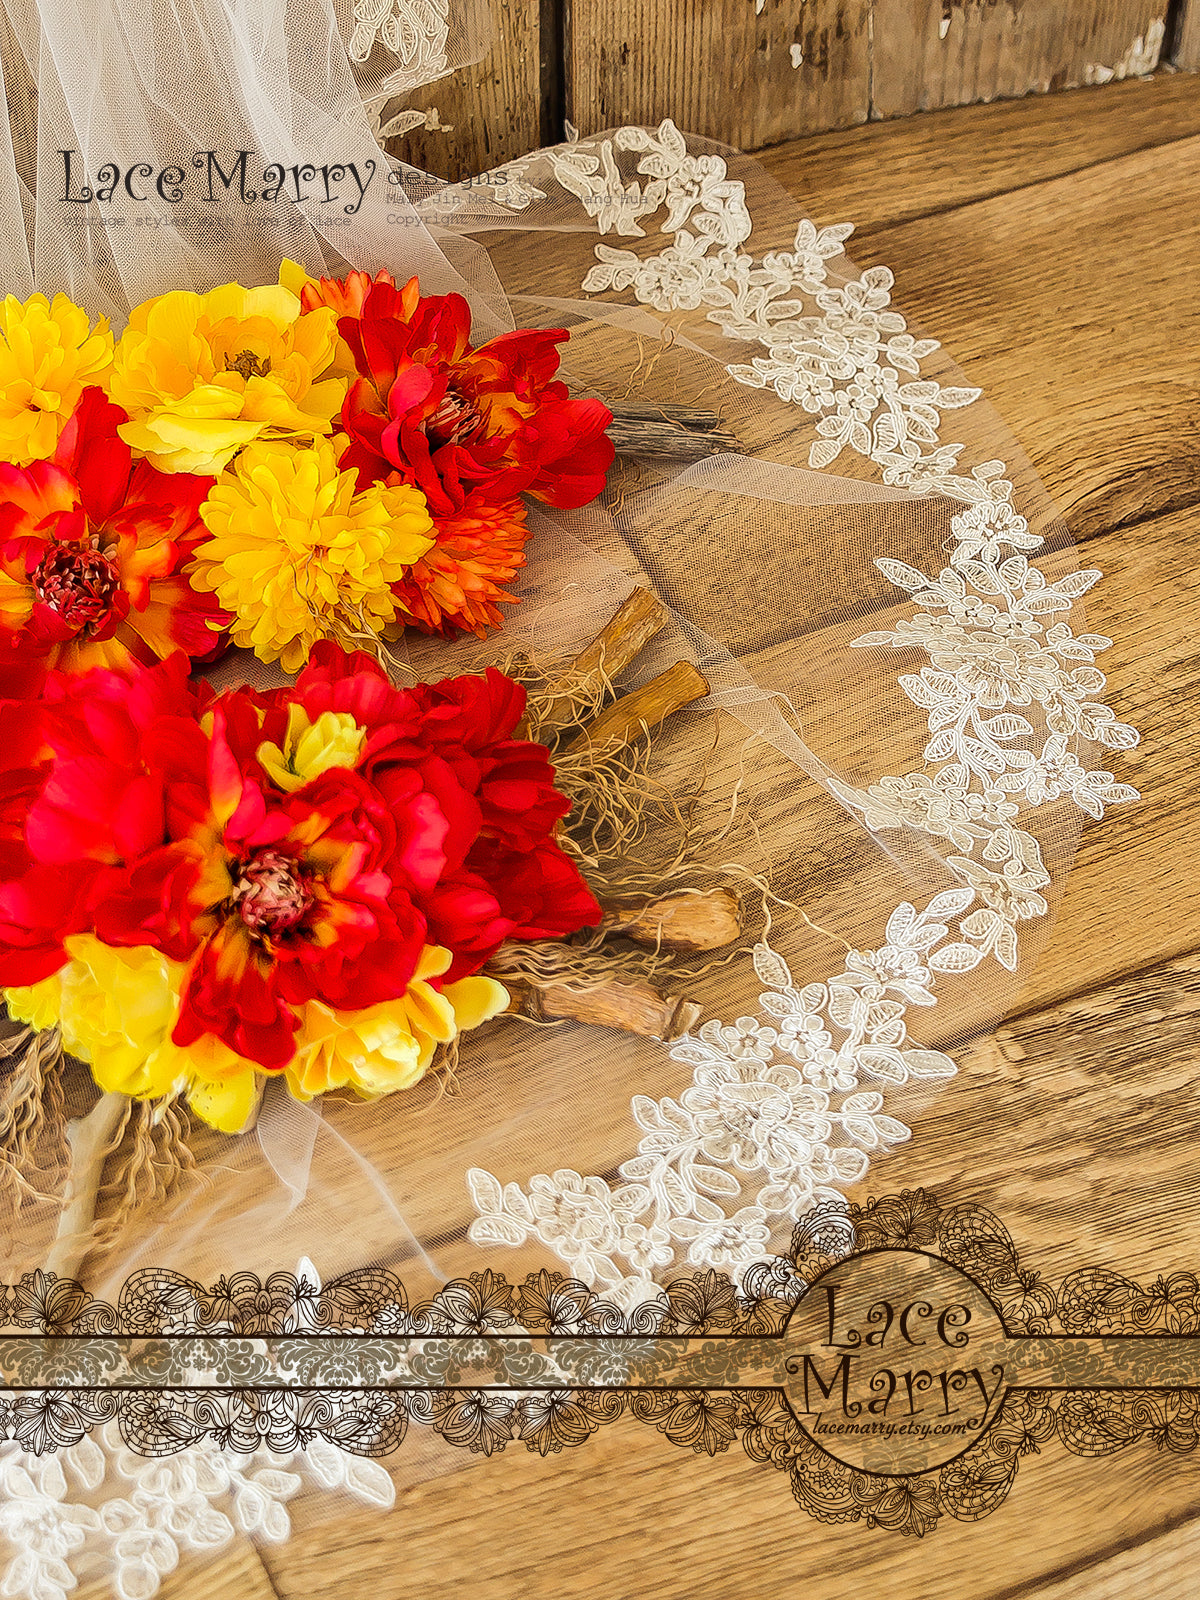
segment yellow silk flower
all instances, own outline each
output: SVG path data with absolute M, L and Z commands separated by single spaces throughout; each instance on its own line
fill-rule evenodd
M 354 1012 L 336 1011 L 315 1000 L 303 1006 L 298 1051 L 286 1072 L 292 1095 L 305 1101 L 336 1088 L 349 1087 L 366 1100 L 413 1086 L 426 1073 L 438 1044 L 451 1042 L 459 1033 L 476 1028 L 505 1009 L 509 998 L 507 990 L 493 979 L 476 976 L 448 984 L 439 993 L 426 980 L 444 973 L 453 961 L 449 949 L 427 945 L 405 996 Z
M 40 1029 L 61 1026 L 65 1050 L 87 1063 L 100 1090 L 147 1100 L 183 1093 L 193 1113 L 222 1132 L 238 1133 L 251 1119 L 266 1073 L 209 1036 L 184 1049 L 170 1041 L 186 967 L 148 947 L 114 948 L 85 933 L 64 941 L 71 960 L 57 973 L 35 985 L 3 991 L 11 1017 Z M 313 1000 L 301 1009 L 297 1053 L 285 1074 L 290 1092 L 303 1102 L 337 1088 L 353 1088 L 362 1098 L 371 1099 L 414 1085 L 430 1067 L 436 1047 L 496 1016 L 509 1003 L 506 989 L 490 978 L 470 977 L 448 985 L 439 994 L 426 980 L 446 971 L 452 959 L 448 949 L 426 946 L 406 995 L 359 1011 L 339 1013 Z
M 200 513 L 211 537 L 199 547 L 189 576 L 195 589 L 215 593 L 221 606 L 235 617 L 231 637 L 266 662 L 280 661 L 288 672 L 301 669 L 316 641 L 325 637 L 353 643 L 381 633 L 403 608 L 391 588 L 433 544 L 433 525 L 421 492 L 409 486 L 372 486 L 359 494 L 354 471 L 339 472 L 335 445 L 319 438 L 308 449 L 273 440 L 250 444 L 210 493 Z
M 37 292 L 24 302 L 9 294 L 0 305 L 0 458 L 19 467 L 52 456 L 65 423 L 88 385 L 102 385 L 109 376 L 113 359 L 113 338 L 106 319 L 101 318 L 93 329 L 87 313 L 62 293 L 51 300 Z
M 346 383 L 328 374 L 338 342 L 335 313 L 325 307 L 302 316 L 299 298 L 280 284 L 248 289 L 234 282 L 203 295 L 175 290 L 139 305 L 116 346 L 111 387 L 112 398 L 129 412 L 130 421 L 119 429 L 125 441 L 162 471 L 216 474 L 250 441 L 264 437 L 306 439 L 329 434 L 345 395 Z
M 256 1066 L 210 1036 L 182 1049 L 169 1038 L 178 1014 L 180 989 L 187 967 L 148 947 L 113 948 L 87 933 L 63 941 L 71 959 L 59 972 L 33 986 L 4 991 L 10 1015 L 39 1029 L 61 1025 L 64 1049 L 87 1063 L 100 1090 L 151 1100 L 184 1092 L 192 1111 L 222 1132 L 235 1133 L 244 1128 L 256 1105 L 259 1087 Z
M 288 721 L 282 748 L 266 740 L 255 751 L 258 761 L 272 781 L 283 791 L 292 792 L 322 773 L 333 768 L 356 768 L 365 746 L 367 734 L 350 713 L 329 710 L 321 713 L 314 723 L 300 704 L 293 702 L 288 706 Z

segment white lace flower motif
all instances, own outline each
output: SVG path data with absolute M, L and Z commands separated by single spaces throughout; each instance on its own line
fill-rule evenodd
M 718 1271 L 733 1272 L 766 1255 L 770 1233 L 765 1212 L 760 1206 L 748 1206 L 727 1217 L 722 1215 L 706 1219 L 683 1217 L 673 1219 L 671 1229 L 672 1235 L 687 1245 L 686 1259 L 690 1265 L 710 1267 Z
M 378 44 L 397 57 L 404 72 L 418 82 L 440 75 L 446 68 L 449 0 L 355 0 L 353 11 L 355 25 L 346 50 L 350 61 L 364 63 Z

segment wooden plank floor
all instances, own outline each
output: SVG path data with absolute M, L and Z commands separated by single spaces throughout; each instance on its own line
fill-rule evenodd
M 770 152 L 768 166 L 818 223 L 859 218 L 855 259 L 894 268 L 899 303 L 958 358 L 1016 433 L 1106 581 L 1089 597 L 1089 626 L 1117 640 L 1104 662 L 1116 711 L 1141 727 L 1145 743 L 1121 767 L 1146 797 L 1086 834 L 1046 953 L 1012 1016 L 960 1058 L 960 1074 L 919 1124 L 916 1138 L 873 1172 L 873 1192 L 927 1184 L 945 1201 L 984 1200 L 1007 1221 L 1025 1263 L 1055 1278 L 1073 1267 L 1100 1262 L 1143 1278 L 1200 1267 L 1200 882 L 1200 822 L 1194 797 L 1200 674 L 1196 547 L 1200 537 L 1200 326 L 1195 263 L 1200 253 L 1200 80 L 1181 75 L 856 129 Z M 204 1569 L 190 1563 L 163 1584 L 163 1600 L 422 1596 L 424 1600 L 592 1597 L 736 1600 L 803 1593 L 821 1600 L 888 1594 L 903 1600 L 1090 1600 L 1136 1592 L 1144 1600 L 1190 1597 L 1200 1536 L 1200 1459 L 1135 1450 L 1106 1461 L 1071 1459 L 1055 1445 L 1024 1461 L 1009 1501 L 983 1524 L 942 1526 L 926 1541 L 810 1522 L 793 1505 L 783 1479 L 734 1450 L 713 1460 L 688 1456 L 632 1422 L 607 1428 L 584 1447 L 544 1462 L 516 1447 L 482 1467 L 419 1440 L 421 1482 L 396 1461 L 397 1507 L 388 1517 L 313 1494 L 294 1506 L 299 1530 L 286 1545 L 235 1549 Z

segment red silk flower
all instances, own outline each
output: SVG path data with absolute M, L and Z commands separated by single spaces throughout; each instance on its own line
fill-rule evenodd
M 358 1010 L 404 994 L 426 943 L 449 946 L 454 964 L 437 984 L 477 971 L 506 938 L 562 935 L 599 921 L 599 908 L 553 835 L 569 803 L 555 788 L 545 749 L 511 736 L 524 711 L 524 691 L 499 672 L 398 691 L 371 660 L 322 643 L 295 687 L 263 695 L 244 688 L 218 696 L 188 680 L 183 655 L 130 676 L 102 670 L 69 680 L 52 673 L 32 766 L 9 787 L 32 798 L 22 838 L 8 837 L 0 891 L 0 986 L 33 983 L 63 965 L 68 934 L 89 931 L 110 945 L 150 945 L 188 966 L 174 1039 L 184 1045 L 210 1034 L 269 1071 L 282 1069 L 293 1056 L 299 1007 L 312 998 L 340 1010 Z M 348 713 L 357 729 L 353 767 L 333 765 L 283 791 L 258 755 L 265 744 L 281 747 L 295 706 L 314 724 L 324 711 Z
M 350 442 L 342 464 L 356 469 L 364 486 L 395 473 L 424 492 L 434 520 L 461 510 L 472 490 L 481 490 L 489 501 L 507 500 L 526 492 L 552 505 L 567 508 L 586 505 L 600 493 L 615 451 L 606 433 L 612 414 L 600 400 L 569 398 L 566 386 L 555 378 L 566 330 L 525 330 L 504 334 L 475 349 L 470 342 L 470 308 L 459 294 L 420 297 L 415 278 L 402 288 L 377 279 L 363 295 L 361 283 L 344 295 L 350 306 L 362 295 L 359 312 L 339 318 L 339 331 L 349 347 L 359 376 L 348 391 L 341 422 Z
M 87 388 L 63 432 L 53 458 L 21 468 L 0 462 L 0 648 L 7 644 L 21 654 L 42 656 L 48 666 L 68 671 L 154 661 L 180 649 L 193 658 L 208 658 L 220 647 L 219 628 L 226 620 L 210 598 L 193 590 L 182 571 L 205 532 L 198 513 L 213 480 L 186 474 L 163 474 L 144 461 L 136 462 L 116 430 L 128 417 L 97 388 Z

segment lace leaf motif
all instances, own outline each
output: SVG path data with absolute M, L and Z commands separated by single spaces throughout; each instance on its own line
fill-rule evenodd
M 804 1211 L 865 1175 L 869 1153 L 909 1137 L 908 1127 L 883 1111 L 885 1093 L 912 1078 L 950 1076 L 951 1058 L 908 1041 L 907 1007 L 934 1005 L 934 982 L 970 972 L 988 957 L 1015 972 L 1021 923 L 1047 913 L 1049 877 L 1036 836 L 1018 825 L 1022 809 L 1066 798 L 1094 818 L 1138 792 L 1087 761 L 1086 745 L 1130 749 L 1139 735 L 1095 697 L 1106 681 L 1093 662 L 1111 640 L 1073 631 L 1063 617 L 1101 576 L 1090 568 L 1052 581 L 1027 558 L 1044 543 L 1012 505 L 1013 486 L 999 460 L 956 471 L 963 446 L 939 444 L 941 414 L 973 404 L 980 390 L 922 379 L 921 364 L 939 345 L 913 336 L 891 302 L 894 274 L 882 265 L 840 282 L 830 277 L 853 227 L 799 223 L 792 250 L 754 257 L 741 248 L 753 229 L 744 190 L 719 156 L 693 157 L 672 122 L 652 131 L 633 127 L 547 153 L 554 177 L 605 233 L 647 237 L 642 221 L 656 213 L 670 244 L 652 256 L 597 243 L 585 292 L 623 291 L 662 311 L 700 308 L 731 338 L 760 344 L 766 352 L 727 369 L 737 381 L 773 391 L 818 418 L 809 465 L 824 470 L 847 448 L 876 461 L 887 484 L 966 503 L 950 520 L 954 554 L 936 578 L 888 556 L 875 563 L 919 608 L 914 616 L 857 638 L 855 648 L 925 649 L 930 665 L 899 676 L 901 690 L 928 718 L 922 768 L 860 789 L 837 778 L 829 786 L 873 830 L 907 828 L 951 841 L 946 865 L 962 885 L 937 894 L 922 913 L 905 903 L 892 912 L 880 950 L 851 953 L 837 978 L 798 990 L 778 953 L 758 946 L 761 1017 L 708 1023 L 670 1052 L 695 1071 L 680 1099 L 635 1097 L 631 1108 L 642 1137 L 617 1186 L 565 1169 L 506 1186 L 476 1168 L 467 1178 L 479 1215 L 469 1231 L 475 1243 L 517 1245 L 535 1238 L 558 1253 L 584 1283 L 599 1283 L 627 1306 L 653 1297 L 653 1273 L 679 1259 L 738 1276 L 764 1250 L 775 1218 Z M 619 152 L 637 154 L 637 178 L 624 181 Z
M 729 1273 L 736 1279 L 766 1254 L 771 1231 L 781 1219 L 833 1199 L 866 1174 L 869 1153 L 909 1139 L 910 1128 L 884 1110 L 886 1093 L 913 1079 L 947 1078 L 956 1070 L 949 1056 L 910 1042 L 904 1018 L 910 1005 L 933 1005 L 934 952 L 949 935 L 949 918 L 961 917 L 976 897 L 971 889 L 951 889 L 935 897 L 922 913 L 905 903 L 892 914 L 880 949 L 849 952 L 843 972 L 828 982 L 797 988 L 783 957 L 763 943 L 754 952 L 756 974 L 772 987 L 760 995 L 761 1017 L 740 1017 L 731 1025 L 711 1020 L 671 1049 L 671 1057 L 694 1067 L 692 1082 L 677 1098 L 634 1096 L 631 1111 L 641 1134 L 637 1154 L 621 1165 L 619 1185 L 566 1169 L 531 1177 L 525 1189 L 473 1168 L 467 1180 L 478 1213 L 468 1235 L 476 1244 L 516 1246 L 534 1238 L 557 1252 L 580 1281 L 601 1288 L 627 1310 L 658 1295 L 652 1275 L 679 1262 Z

